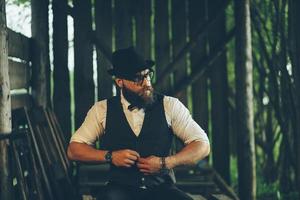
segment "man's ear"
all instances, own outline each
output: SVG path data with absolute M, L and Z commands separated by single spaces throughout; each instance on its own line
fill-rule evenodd
M 123 80 L 118 78 L 116 78 L 115 81 L 116 85 L 120 88 L 124 87 L 123 86 Z

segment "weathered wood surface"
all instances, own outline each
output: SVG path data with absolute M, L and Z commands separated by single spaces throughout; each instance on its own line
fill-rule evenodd
M 229 140 L 229 127 L 228 106 L 228 102 L 227 98 L 223 98 L 228 96 L 227 63 L 226 48 L 215 60 L 212 64 L 209 71 L 210 78 L 211 96 L 211 115 L 212 135 L 212 139 L 214 148 L 212 149 L 213 161 L 213 166 L 222 177 L 230 184 L 230 163 Z M 226 25 L 225 10 L 219 10 L 220 6 L 223 4 L 223 0 L 212 0 L 208 2 L 208 18 L 210 19 L 221 13 L 222 17 L 216 22 L 214 28 L 213 26 L 208 35 L 209 50 L 212 50 L 218 46 L 223 40 L 226 33 Z
M 23 60 L 28 61 L 30 60 L 30 51 L 31 39 L 25 36 L 10 29 L 8 29 L 8 56 L 13 57 L 19 58 Z
M 93 73 L 93 48 L 90 40 L 92 32 L 92 21 L 91 4 L 91 0 L 86 1 L 78 0 L 74 0 L 74 54 L 75 58 L 74 77 L 75 108 L 75 127 L 76 129 L 80 126 L 84 119 L 90 107 L 94 104 L 95 98 L 94 86 Z
M 108 75 L 107 71 L 111 66 L 111 60 L 110 60 L 112 49 L 112 0 L 97 0 L 95 3 L 95 15 L 96 31 L 95 35 L 97 38 L 96 47 L 97 47 L 96 51 L 97 55 L 97 78 L 98 100 L 102 100 L 106 98 L 110 98 L 112 95 L 112 86 L 113 86 L 111 77 Z M 101 49 L 100 46 L 104 46 Z M 100 45 L 100 41 L 102 41 L 101 43 Z
M 170 28 L 169 24 L 168 7 L 168 1 L 156 0 L 155 3 L 155 16 L 154 20 L 155 32 L 155 52 L 156 72 L 157 76 L 161 76 L 161 75 L 165 69 L 165 66 L 169 63 L 171 59 L 170 54 L 170 44 L 169 39 L 170 41 L 169 34 Z M 168 73 L 161 82 L 161 90 L 167 90 L 171 88 L 171 84 L 170 73 Z M 160 88 L 155 88 L 158 89 Z
M 208 133 L 208 77 L 206 72 L 198 80 L 191 84 L 192 88 L 193 115 L 194 120 Z M 207 13 L 207 1 L 191 0 L 189 2 L 189 17 L 188 15 L 189 23 L 189 32 L 190 38 L 197 31 L 197 27 L 202 24 L 206 21 Z M 207 41 L 205 37 L 202 43 L 196 44 L 195 48 L 191 50 L 190 55 L 191 69 L 191 73 L 197 72 L 197 68 L 202 67 L 197 62 L 202 59 L 208 55 L 207 48 Z
M 125 48 L 129 47 L 129 46 L 133 45 L 132 28 L 132 20 L 131 18 L 133 13 L 131 11 L 131 1 L 129 0 L 115 0 L 115 7 L 114 11 L 115 11 L 114 15 L 115 33 L 115 39 L 116 49 Z
M 33 105 L 33 103 L 32 96 L 26 93 L 21 93 L 23 94 L 15 94 L 11 95 L 11 109 L 15 109 L 23 107 L 27 107 L 29 110 Z
M 173 55 L 177 55 L 187 42 L 187 9 L 186 10 L 187 5 L 187 1 L 185 0 L 173 0 L 172 2 L 171 0 L 172 6 L 172 31 L 172 43 Z M 179 59 L 175 65 L 176 65 L 176 70 L 174 70 L 173 74 L 174 78 L 174 82 L 176 82 L 186 77 L 187 77 L 187 66 L 187 57 L 186 55 Z M 185 106 L 188 106 L 188 102 L 187 89 L 183 89 L 183 90 L 177 93 L 176 96 Z
M 150 59 L 151 51 L 151 23 L 150 25 L 151 19 L 151 6 L 152 2 L 148 0 L 135 0 L 134 10 L 136 23 L 136 50 L 147 59 Z
M 50 89 L 50 70 L 49 47 L 49 35 L 48 12 L 49 0 L 31 0 L 32 22 L 31 21 L 32 39 L 32 47 L 30 52 L 34 55 L 31 60 L 32 60 L 32 94 L 34 98 L 36 104 L 44 107 L 51 106 Z
M 11 90 L 16 89 L 28 89 L 30 85 L 31 75 L 31 69 L 28 64 L 22 62 L 18 62 L 11 60 L 9 60 L 9 72 L 10 84 L 10 88 Z
M 0 0 L 0 133 L 5 133 L 9 134 L 11 131 L 11 109 L 10 111 L 11 103 L 9 78 L 8 59 L 8 51 L 7 34 L 6 17 L 5 4 L 5 0 Z M 8 140 L 4 140 L 0 142 L 0 164 L 1 168 L 0 173 L 0 199 L 11 199 L 11 193 L 10 176 L 10 172 L 8 154 Z
M 156 87 L 162 88 L 162 83 L 168 75 L 174 71 L 178 66 L 175 64 L 183 57 L 189 52 L 193 49 L 198 42 L 201 43 L 203 39 L 207 35 L 209 31 L 214 25 L 217 20 L 220 19 L 222 13 L 220 12 L 212 19 L 206 21 L 203 25 L 198 28 L 196 32 L 178 53 L 179 54 L 174 55 L 173 60 L 166 65 L 168 66 L 164 66 L 164 69 L 158 76 L 156 84 Z M 227 6 L 228 5 L 228 1 L 224 1 L 221 7 L 220 6 L 220 10 L 224 10 Z
M 56 114 L 60 122 L 65 137 L 68 141 L 71 136 L 71 103 L 70 84 L 70 80 L 68 66 L 68 42 L 67 7 L 68 3 L 67 0 L 52 0 L 53 16 L 53 62 L 54 66 L 53 73 L 53 107 Z

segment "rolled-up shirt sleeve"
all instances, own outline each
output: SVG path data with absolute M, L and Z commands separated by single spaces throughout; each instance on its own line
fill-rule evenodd
M 179 138 L 185 143 L 183 144 L 188 144 L 194 141 L 202 141 L 208 143 L 209 143 L 209 140 L 206 133 L 194 120 L 191 115 L 189 111 L 177 98 L 166 96 L 164 101 L 165 107 L 166 117 L 170 124 L 170 126 L 175 135 Z
M 89 145 L 93 145 L 97 139 L 101 137 L 104 133 L 104 128 L 106 116 L 106 104 L 106 100 L 104 100 L 94 104 L 87 114 L 84 121 L 80 127 L 76 131 L 72 136 L 70 142 L 72 142 L 85 143 Z

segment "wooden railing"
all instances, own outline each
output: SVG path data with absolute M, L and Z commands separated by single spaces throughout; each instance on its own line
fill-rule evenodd
M 8 45 L 9 67 L 10 89 L 20 91 L 18 92 L 13 92 L 11 96 L 11 101 L 12 109 L 14 109 L 25 106 L 30 108 L 32 105 L 32 99 L 29 91 L 31 80 L 32 75 L 31 64 L 31 39 L 25 36 L 20 33 L 17 33 L 9 29 L 8 30 Z M 20 89 L 26 89 L 21 91 Z

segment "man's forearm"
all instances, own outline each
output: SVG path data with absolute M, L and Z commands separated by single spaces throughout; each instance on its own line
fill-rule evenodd
M 181 165 L 193 165 L 197 164 L 197 162 L 205 157 L 209 154 L 210 150 L 210 146 L 208 143 L 200 141 L 194 141 L 187 145 L 180 151 L 176 154 L 168 157 L 166 159 L 166 167 L 170 169 Z
M 102 150 L 98 150 L 88 145 L 83 143 L 71 142 L 69 145 L 67 152 L 68 158 L 71 160 L 89 162 L 105 162 L 105 155 L 107 151 Z

